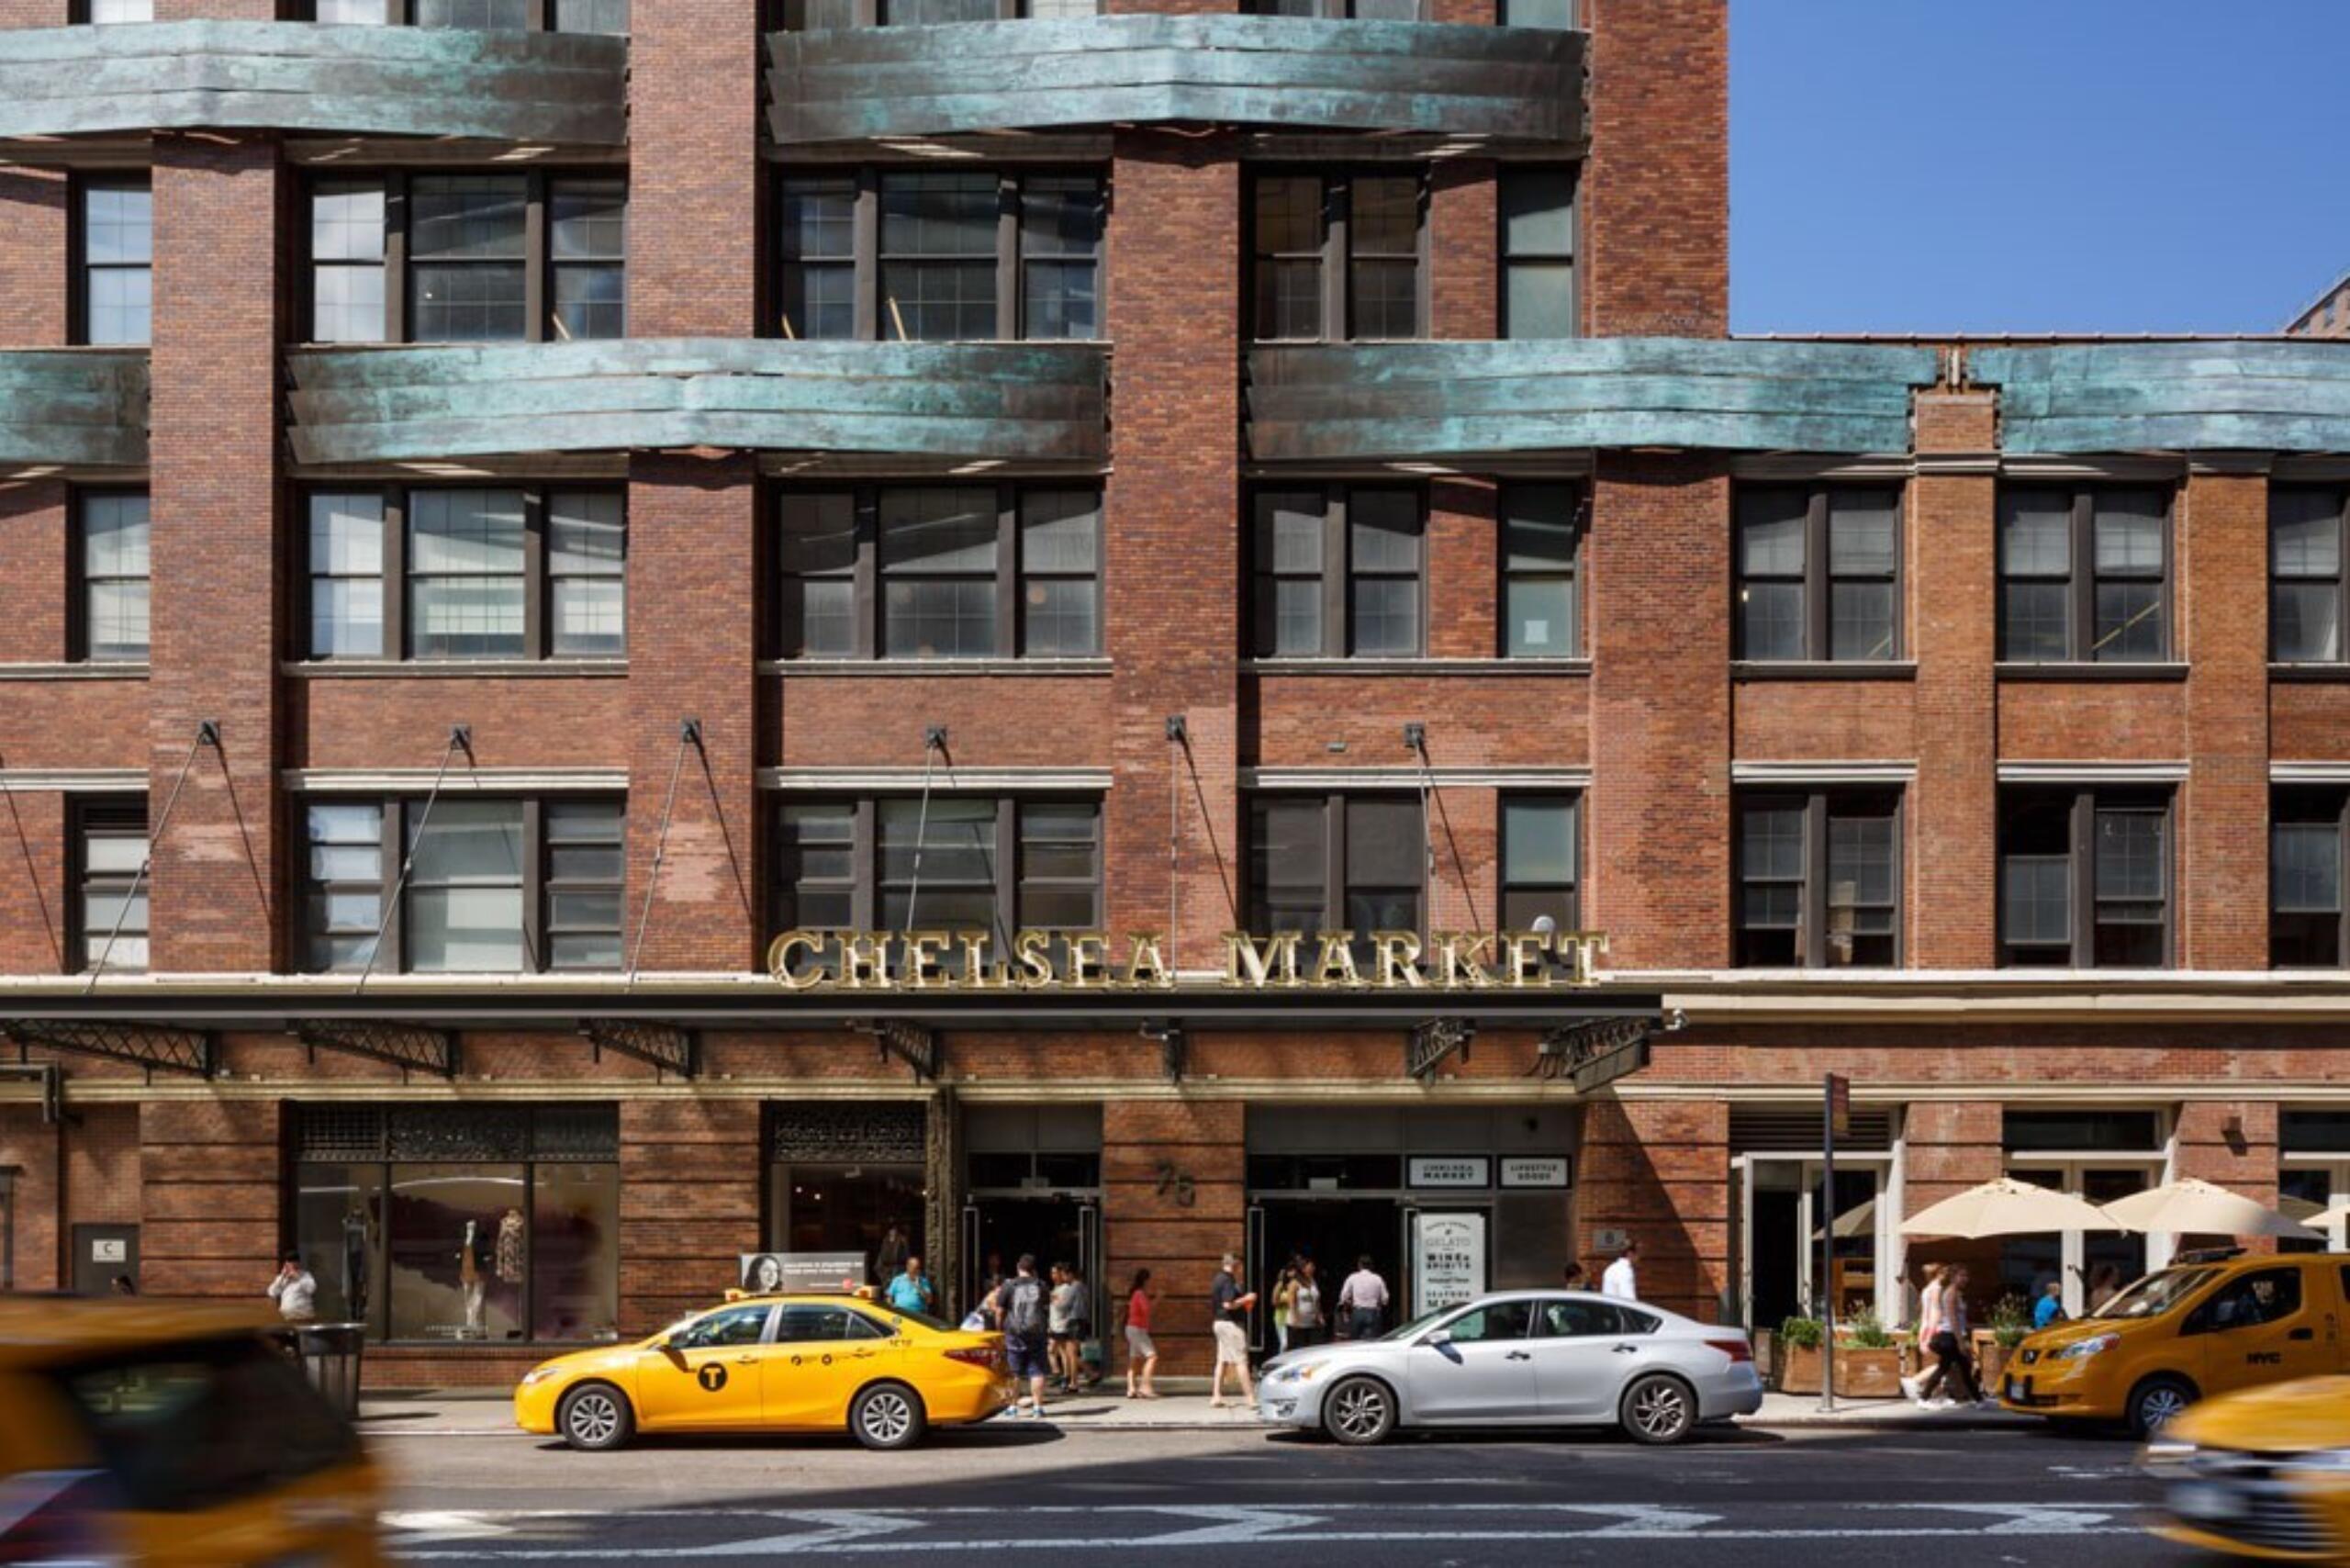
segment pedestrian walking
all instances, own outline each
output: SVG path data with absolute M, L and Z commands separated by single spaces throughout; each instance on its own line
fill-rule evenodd
M 2047 1328 L 2052 1323 L 2065 1318 L 2062 1299 L 2063 1288 L 2061 1281 L 2052 1279 L 2046 1282 L 2040 1299 L 2035 1303 L 2033 1310 L 2033 1327 L 2035 1330 Z
M 1237 1260 L 1234 1254 L 1225 1253 L 1211 1289 L 1212 1321 L 1215 1348 L 1210 1406 L 1222 1408 L 1228 1403 L 1224 1397 L 1225 1369 L 1231 1367 L 1238 1379 L 1243 1402 L 1253 1405 L 1256 1398 L 1248 1364 L 1248 1312 L 1257 1302 L 1254 1293 L 1242 1293 L 1237 1276 Z
M 1151 1332 L 1154 1295 L 1149 1287 L 1153 1271 L 1147 1268 L 1136 1271 L 1125 1309 L 1125 1336 L 1127 1350 L 1127 1398 L 1158 1399 L 1153 1382 L 1158 1355 Z
M 1387 1283 L 1374 1269 L 1371 1257 L 1365 1253 L 1358 1258 L 1356 1269 L 1341 1285 L 1337 1307 L 1347 1338 L 1358 1340 L 1375 1338 L 1380 1332 L 1383 1316 L 1390 1300 Z
M 1637 1266 L 1639 1245 L 1637 1238 L 1628 1238 L 1617 1258 L 1608 1264 L 1602 1276 L 1601 1294 L 1610 1298 L 1630 1302 L 1638 1302 Z
M 316 1316 L 315 1301 L 317 1287 L 315 1278 L 302 1263 L 298 1253 L 288 1251 L 283 1255 L 280 1270 L 267 1290 L 267 1295 L 277 1303 L 281 1316 L 285 1321 L 299 1323 L 313 1321 Z
M 1920 1334 L 1937 1364 L 1917 1382 L 1912 1396 L 1922 1408 L 1948 1408 L 1959 1402 L 1949 1391 L 1956 1388 L 1967 1403 L 1981 1404 L 1986 1400 L 1976 1382 L 1969 1349 L 1970 1330 L 1964 1292 L 1969 1276 L 1964 1266 L 1937 1266 L 1939 1280 L 1930 1281 L 1927 1294 L 1932 1305 L 1930 1311 L 1921 1306 Z
M 1307 1257 L 1299 1260 L 1296 1278 L 1292 1285 L 1288 1327 L 1288 1343 L 1291 1348 L 1306 1348 L 1320 1342 L 1326 1336 L 1321 1288 L 1314 1260 Z
M 2100 1263 L 2091 1273 L 2086 1296 L 2087 1311 L 2093 1316 L 2097 1313 L 2120 1292 L 2122 1282 L 2119 1269 L 2111 1263 Z
M 1009 1369 L 1014 1381 L 1027 1384 L 1027 1391 L 1018 1403 L 1018 1418 L 1034 1418 L 1041 1415 L 1048 1370 L 1047 1346 L 1049 1305 L 1045 1282 L 1037 1277 L 1035 1258 L 1024 1254 L 1018 1260 L 1015 1274 L 990 1295 L 990 1316 L 1001 1326 Z
M 1587 1291 L 1589 1287 L 1586 1271 L 1580 1261 L 1569 1260 L 1562 1269 L 1562 1283 L 1564 1288 L 1572 1291 Z
M 1051 1269 L 1051 1288 L 1047 1311 L 1049 1349 L 1053 1372 L 1059 1379 L 1061 1393 L 1073 1394 L 1080 1391 L 1080 1343 L 1077 1322 L 1081 1288 L 1070 1265 L 1057 1262 Z
M 885 1286 L 886 1299 L 890 1306 L 901 1312 L 930 1315 L 937 1303 L 934 1283 L 925 1275 L 923 1261 L 918 1254 L 909 1253 L 904 1259 L 900 1271 Z
M 1272 1306 L 1278 1354 L 1286 1354 L 1291 1347 L 1292 1309 L 1297 1275 L 1296 1271 L 1298 1260 L 1293 1255 L 1277 1276 L 1272 1294 Z

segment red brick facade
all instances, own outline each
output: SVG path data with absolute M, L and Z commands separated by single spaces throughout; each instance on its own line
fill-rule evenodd
M 1103 926 L 1165 933 L 1177 968 L 1214 970 L 1248 896 L 1249 793 L 1266 779 L 1356 772 L 1390 793 L 1423 786 L 1404 726 L 1426 726 L 1432 929 L 1499 923 L 1505 800 L 1516 790 L 1580 801 L 1579 924 L 1608 934 L 1614 980 L 1688 1015 L 1643 1073 L 1583 1099 L 1538 1070 L 1541 1018 L 1487 1029 L 1424 1083 L 1404 1075 L 1401 1028 L 1317 1017 L 1192 1035 L 1177 1082 L 1156 1036 L 1127 1027 L 946 1027 L 943 1083 L 919 1079 L 863 1030 L 712 1025 L 687 1081 L 554 1026 L 462 1024 L 453 1079 L 305 1047 L 279 1026 L 225 1024 L 208 1081 L 63 1055 L 69 1121 L 44 1123 L 30 1080 L 0 1080 L 0 1167 L 10 1178 L 17 1287 L 70 1284 L 73 1225 L 137 1224 L 148 1294 L 256 1295 L 298 1226 L 292 1168 L 305 1115 L 329 1106 L 617 1104 L 620 1327 L 648 1331 L 733 1283 L 738 1254 L 789 1247 L 770 1187 L 778 1116 L 835 1103 L 930 1106 L 924 1200 L 935 1254 L 960 1249 L 966 1174 L 954 1128 L 996 1106 L 1081 1105 L 1099 1113 L 1097 1280 L 1155 1271 L 1169 1372 L 1204 1371 L 1208 1277 L 1262 1208 L 1260 1112 L 1320 1106 L 1341 1154 L 1351 1125 L 1571 1105 L 1580 1121 L 1564 1254 L 1637 1236 L 1646 1295 L 1696 1315 L 1752 1316 L 1760 1279 L 1746 1228 L 1757 1186 L 1757 1114 L 1810 1112 L 1830 1070 L 1891 1121 L 1880 1168 L 1910 1212 L 2008 1169 L 2008 1114 L 2053 1106 L 2153 1111 L 2152 1173 L 2207 1176 L 2270 1201 L 2296 1159 L 2294 1112 L 2343 1110 L 2340 975 L 2268 984 L 2268 813 L 2277 763 L 2350 768 L 2350 683 L 2279 680 L 2268 667 L 2266 466 L 2174 465 L 2173 668 L 2025 679 L 1997 658 L 1999 400 L 1959 375 L 1916 396 L 1910 450 L 1864 464 L 1619 450 L 1429 478 L 1424 657 L 1281 666 L 1246 657 L 1250 483 L 1245 449 L 1248 132 L 1140 126 L 1096 137 L 1110 198 L 1101 289 L 1112 386 L 1099 659 L 843 670 L 773 660 L 775 478 L 751 453 L 639 451 L 597 470 L 628 487 L 628 655 L 624 666 L 453 669 L 395 661 L 351 675 L 297 658 L 302 530 L 281 418 L 301 257 L 298 148 L 264 132 L 154 137 L 153 658 L 144 666 L 75 662 L 73 487 L 106 475 L 0 475 L 0 978 L 26 994 L 77 991 L 73 813 L 81 796 L 145 792 L 153 823 L 153 969 L 191 988 L 236 987 L 290 1021 L 342 982 L 295 978 L 302 775 L 429 773 L 455 723 L 472 726 L 471 765 L 627 793 L 623 944 L 646 989 L 768 997 L 777 787 L 761 771 L 843 770 L 906 790 L 942 725 L 945 768 L 1102 780 Z M 1720 338 L 1729 330 L 1725 0 L 1590 0 L 1590 144 L 1580 168 L 1579 304 L 1591 335 Z M 754 7 L 722 0 L 639 0 L 632 49 L 628 331 L 638 338 L 771 336 L 774 263 Z M 2001 770 L 2171 770 L 2173 973 L 1998 974 Z M 1793 769 L 1825 784 L 1863 776 L 1900 790 L 1900 969 L 1864 976 L 1738 970 L 1736 801 L 1743 781 Z M 1738 662 L 1733 512 L 1739 487 L 1793 473 L 1903 487 L 1899 656 L 1869 672 L 1758 670 Z M 1588 501 L 1576 657 L 1536 664 L 1502 658 L 1500 485 L 1526 476 L 1573 483 Z M 120 147 L 0 172 L 0 350 L 66 345 L 72 180 L 123 160 Z M 1427 336 L 1488 340 L 1500 332 L 1499 159 L 1429 159 Z M 386 1346 L 370 1375 L 387 1383 L 496 1383 L 538 1352 L 530 1345 Z M 1960 1256 L 1997 1281 L 1998 1250 L 1887 1242 L 1880 1271 Z M 0 0 L 0 27 L 62 26 L 64 4 Z M 941 483 L 936 467 L 865 457 L 857 475 Z M 272 4 L 163 3 L 164 15 L 269 16 Z M 526 479 L 577 471 L 518 458 L 497 470 Z M 1444 0 L 1438 20 L 1485 21 L 1492 7 Z M 481 982 L 482 1002 L 558 984 Z M 419 988 L 386 976 L 383 1019 Z M 1305 482 L 1396 478 L 1376 466 Z

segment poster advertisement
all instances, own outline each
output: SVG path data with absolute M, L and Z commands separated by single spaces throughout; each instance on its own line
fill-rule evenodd
M 1469 1300 L 1486 1290 L 1486 1215 L 1481 1212 L 1452 1214 L 1422 1214 L 1416 1217 L 1414 1232 L 1413 1314 L 1416 1316 Z
M 772 1253 L 740 1254 L 741 1288 L 756 1294 L 805 1293 L 818 1294 L 848 1292 L 867 1283 L 865 1258 L 860 1253 Z

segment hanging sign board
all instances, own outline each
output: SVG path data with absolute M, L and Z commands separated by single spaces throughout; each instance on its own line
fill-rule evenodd
M 1422 1214 L 1414 1226 L 1413 1289 L 1415 1316 L 1464 1303 L 1483 1294 L 1486 1287 L 1486 1216 L 1480 1213 Z
M 1550 1157 L 1505 1157 L 1501 1160 L 1500 1185 L 1504 1188 L 1562 1189 L 1571 1185 L 1570 1159 L 1564 1156 Z
M 1484 1188 L 1491 1185 L 1490 1160 L 1484 1157 L 1410 1157 L 1407 1161 L 1406 1183 L 1411 1188 Z

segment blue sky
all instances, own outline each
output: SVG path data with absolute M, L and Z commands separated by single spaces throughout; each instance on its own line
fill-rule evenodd
M 1737 331 L 2276 331 L 2350 262 L 2350 0 L 1732 0 L 1732 318 Z

